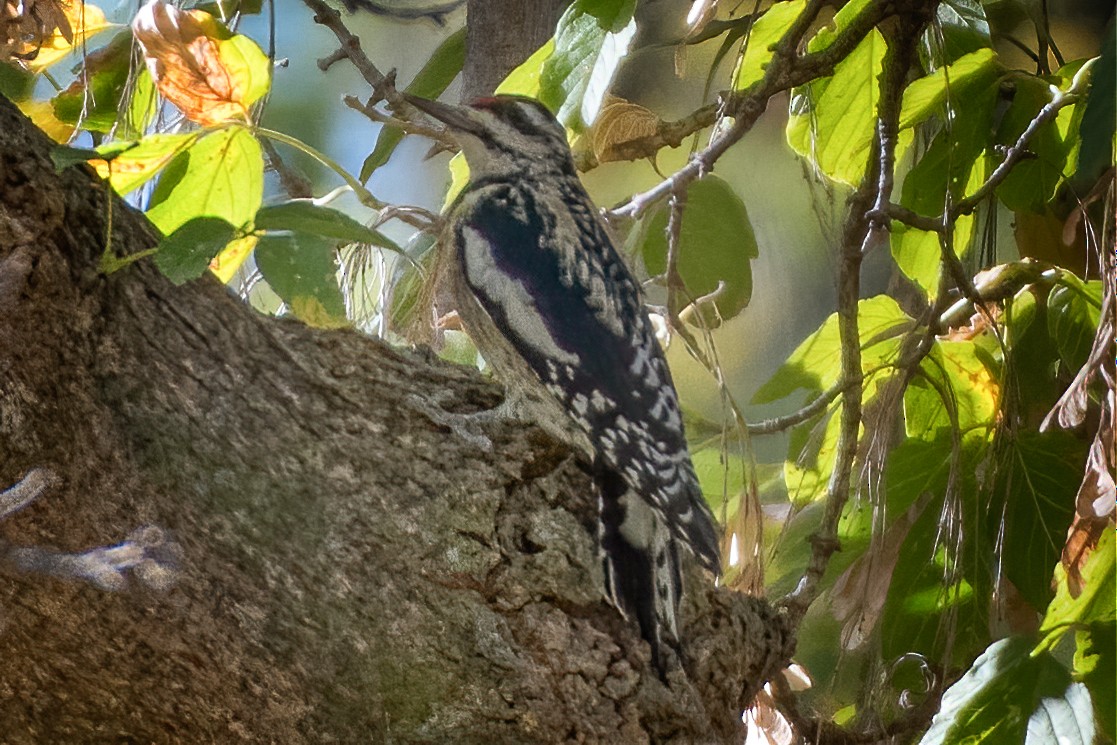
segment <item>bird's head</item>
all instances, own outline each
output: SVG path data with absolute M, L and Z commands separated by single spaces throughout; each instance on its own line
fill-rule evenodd
M 465 106 L 454 106 L 405 94 L 405 99 L 415 107 L 446 125 L 452 138 L 459 144 L 474 177 L 520 172 L 553 172 L 574 173 L 574 166 L 564 130 L 548 109 L 535 99 L 523 96 L 503 95 L 477 99 Z

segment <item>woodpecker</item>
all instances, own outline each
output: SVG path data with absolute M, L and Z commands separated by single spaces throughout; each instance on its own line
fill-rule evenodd
M 469 164 L 470 180 L 450 208 L 442 238 L 448 287 L 464 328 L 514 398 L 529 402 L 533 420 L 555 423 L 592 463 L 600 510 L 600 538 L 608 597 L 624 616 L 635 616 L 662 675 L 679 646 L 676 613 L 682 590 L 677 545 L 685 546 L 715 577 L 720 571 L 718 536 L 688 453 L 678 399 L 666 361 L 646 312 L 641 288 L 614 246 L 604 222 L 579 180 L 563 128 L 544 105 L 528 97 L 502 95 L 454 106 L 406 95 L 407 102 L 444 124 Z

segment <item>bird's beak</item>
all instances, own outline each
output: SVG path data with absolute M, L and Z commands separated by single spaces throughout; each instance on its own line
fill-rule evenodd
M 410 104 L 437 120 L 444 123 L 453 130 L 471 133 L 478 133 L 480 126 L 473 116 L 473 110 L 467 107 L 454 106 L 423 98 L 401 91 L 402 97 Z

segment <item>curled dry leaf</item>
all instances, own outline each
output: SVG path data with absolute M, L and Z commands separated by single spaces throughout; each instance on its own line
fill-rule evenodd
M 1104 532 L 1112 530 L 1117 517 L 1115 506 L 1115 497 L 1117 493 L 1111 456 L 1114 451 L 1114 391 L 1109 390 L 1104 400 L 1098 430 L 1089 452 L 1084 478 L 1077 493 L 1075 516 L 1062 552 L 1061 561 L 1066 571 L 1069 591 L 1072 597 L 1079 597 L 1086 585 L 1082 571 L 1087 559 L 1099 542 Z
M 0 0 L 0 60 L 16 61 L 35 71 L 41 70 L 68 55 L 76 44 L 109 26 L 102 11 L 96 6 L 76 0 Z
M 655 113 L 646 108 L 617 97 L 610 96 L 603 107 L 593 128 L 593 151 L 599 162 L 625 159 L 616 146 L 638 139 L 655 135 L 658 127 L 659 119 Z
M 836 618 L 843 623 L 842 644 L 844 649 L 857 649 L 869 639 L 871 632 L 880 620 L 891 582 L 904 542 L 911 528 L 931 499 L 931 492 L 925 492 L 880 536 L 874 536 L 873 545 L 837 579 L 831 592 L 832 609 Z
M 188 119 L 204 126 L 248 118 L 248 107 L 268 90 L 269 64 L 263 52 L 247 37 L 233 35 L 209 14 L 199 10 L 183 11 L 161 2 L 153 2 L 143 7 L 132 22 L 133 33 L 143 48 L 146 64 L 161 94 L 181 110 Z

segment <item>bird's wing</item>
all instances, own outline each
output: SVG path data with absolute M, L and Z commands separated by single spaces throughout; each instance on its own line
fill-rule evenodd
M 718 552 L 716 535 L 689 458 L 678 401 L 663 354 L 643 306 L 642 294 L 590 205 L 577 198 L 562 201 L 559 211 L 510 183 L 479 188 L 462 199 L 453 236 L 465 282 L 494 324 L 593 442 L 600 456 L 655 508 L 706 564 L 716 569 Z

